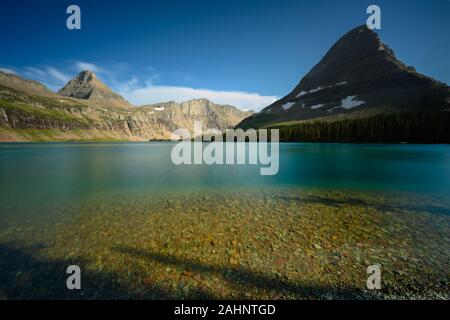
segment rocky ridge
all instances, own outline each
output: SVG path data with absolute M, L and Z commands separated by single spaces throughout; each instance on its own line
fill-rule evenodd
M 87 140 L 168 140 L 173 130 L 179 128 L 184 128 L 192 132 L 194 120 L 203 121 L 205 127 L 223 130 L 227 128 L 232 128 L 251 113 L 242 111 L 232 106 L 216 104 L 206 99 L 197 99 L 182 103 L 169 102 L 139 107 L 133 107 L 125 100 L 110 89 L 91 72 L 83 71 L 56 94 L 47 89 L 40 83 L 0 72 L 0 141 L 20 141 Z

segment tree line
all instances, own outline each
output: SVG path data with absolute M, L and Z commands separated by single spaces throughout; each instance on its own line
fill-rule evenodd
M 317 142 L 342 142 L 397 143 L 403 142 L 414 143 L 450 143 L 450 111 L 434 111 L 427 112 L 379 114 L 360 119 L 350 119 L 331 121 L 316 120 L 314 121 L 306 121 L 298 124 L 287 126 L 274 126 L 270 128 L 276 128 L 280 130 L 280 141 Z

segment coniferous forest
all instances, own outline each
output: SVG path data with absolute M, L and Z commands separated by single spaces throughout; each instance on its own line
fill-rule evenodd
M 450 143 L 450 112 L 446 111 L 434 111 L 436 112 L 380 114 L 361 119 L 351 119 L 331 121 L 306 121 L 298 124 L 287 126 L 273 126 L 269 128 L 276 128 L 280 130 L 280 141 L 317 142 L 336 142 L 399 143 L 403 142 L 414 143 Z

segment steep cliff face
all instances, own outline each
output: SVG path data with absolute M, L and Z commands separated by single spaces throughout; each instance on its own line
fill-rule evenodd
M 228 128 L 231 128 L 244 118 L 252 114 L 252 111 L 242 111 L 230 105 L 218 105 L 206 99 L 196 99 L 181 103 L 169 102 L 139 107 L 143 112 L 160 121 L 166 123 L 166 127 L 172 131 L 177 128 L 193 128 L 194 121 L 201 121 L 204 128 L 214 128 L 222 131 Z
M 179 104 L 171 102 L 139 107 L 122 107 L 112 106 L 104 101 L 98 102 L 98 98 L 75 98 L 55 94 L 36 82 L 26 80 L 14 75 L 14 82 L 9 81 L 10 77 L 0 73 L 0 141 L 67 140 L 83 140 L 104 139 L 137 140 L 170 139 L 171 132 L 178 128 L 184 128 L 192 132 L 194 120 L 202 121 L 205 128 L 215 128 L 221 130 L 233 127 L 252 112 L 244 112 L 234 107 L 225 105 L 217 105 L 206 99 L 193 100 Z M 72 94 L 81 97 L 86 97 L 83 87 L 76 88 L 71 85 Z
M 390 112 L 429 111 L 449 107 L 450 88 L 444 84 L 418 73 L 411 67 L 407 66 L 396 58 L 393 51 L 379 39 L 378 35 L 364 25 L 350 31 L 335 43 L 318 64 L 313 67 L 309 72 L 289 94 L 264 109 L 260 112 L 244 120 L 239 126 L 246 128 L 256 128 L 285 122 L 324 118 L 330 119 L 349 118 L 359 118 L 379 113 Z

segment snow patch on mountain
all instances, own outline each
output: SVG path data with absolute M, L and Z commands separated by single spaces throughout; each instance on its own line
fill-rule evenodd
M 332 112 L 336 109 L 340 108 L 340 106 L 335 106 L 337 107 L 334 107 L 330 109 L 328 109 L 328 112 L 332 113 L 330 112 Z
M 302 91 L 296 96 L 299 97 L 300 97 L 304 95 L 320 91 L 321 90 L 325 88 L 321 86 L 317 87 L 317 88 L 306 91 Z
M 281 107 L 285 110 L 287 110 L 291 108 L 296 102 L 289 102 L 285 104 Z
M 347 81 L 344 81 L 337 83 L 333 85 L 325 86 L 320 86 L 314 89 L 308 90 L 303 90 L 297 95 L 295 96 L 298 98 L 300 97 L 308 94 L 317 92 L 324 89 L 330 88 L 336 86 L 344 85 L 347 84 Z
M 351 109 L 366 103 L 365 101 L 356 99 L 356 96 L 349 96 L 344 99 L 341 100 L 341 104 L 340 107 L 349 110 L 347 109 Z

